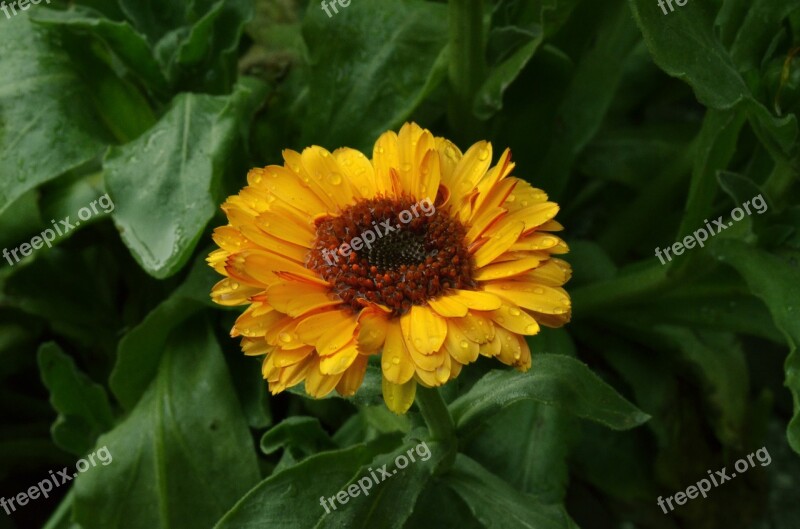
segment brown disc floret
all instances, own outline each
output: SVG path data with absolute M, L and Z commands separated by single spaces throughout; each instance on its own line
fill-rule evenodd
M 323 217 L 316 221 L 316 241 L 306 265 L 331 284 L 333 292 L 356 311 L 364 307 L 364 300 L 388 306 L 396 316 L 405 313 L 413 304 L 424 305 L 429 300 L 444 294 L 446 289 L 472 289 L 476 285 L 473 279 L 474 265 L 465 242 L 466 229 L 458 220 L 451 217 L 445 209 L 429 207 L 421 208 L 419 202 L 409 197 L 393 198 L 378 197 L 357 202 L 336 216 Z

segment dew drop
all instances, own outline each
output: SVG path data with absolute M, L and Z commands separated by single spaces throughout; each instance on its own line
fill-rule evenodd
M 398 365 L 400 362 L 400 358 L 399 356 L 395 356 L 392 358 L 392 362 L 394 365 Z
M 535 294 L 539 294 L 539 295 L 544 293 L 544 289 L 540 287 L 536 287 L 533 291 Z
M 330 184 L 335 185 L 339 185 L 342 181 L 342 177 L 339 173 L 335 172 L 333 173 L 329 173 L 327 178 Z
M 468 349 L 469 345 L 468 341 L 466 340 L 462 340 L 460 343 L 460 347 L 464 349 Z
M 510 307 L 509 311 L 512 316 L 518 316 L 522 313 L 521 312 L 518 308 L 514 307 Z
M 480 161 L 484 161 L 489 157 L 489 153 L 488 149 L 484 148 L 485 149 L 481 149 L 478 155 L 478 157 Z
M 535 324 L 531 324 L 527 326 L 526 325 L 525 332 L 528 333 L 533 333 L 537 330 L 537 326 Z
M 286 332 L 283 332 L 279 333 L 279 339 L 284 342 L 289 344 L 292 340 L 292 338 L 290 334 Z

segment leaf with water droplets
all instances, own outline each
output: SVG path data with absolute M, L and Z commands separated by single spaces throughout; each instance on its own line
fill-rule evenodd
M 649 416 L 622 397 L 613 388 L 598 377 L 584 364 L 570 357 L 551 354 L 533 355 L 531 370 L 524 374 L 513 371 L 492 371 L 482 378 L 470 391 L 453 402 L 450 407 L 459 430 L 466 435 L 486 425 L 488 419 L 501 409 L 519 400 L 530 399 L 560 408 L 583 418 L 595 421 L 617 430 L 632 429 L 648 420 Z

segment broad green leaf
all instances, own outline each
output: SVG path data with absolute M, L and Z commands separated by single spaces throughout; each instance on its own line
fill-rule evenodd
M 44 246 L 33 255 L 29 264 L 16 264 L 12 276 L 7 280 L 0 299 L 7 306 L 17 307 L 24 312 L 42 318 L 55 333 L 68 337 L 85 346 L 99 346 L 106 350 L 112 350 L 118 339 L 117 332 L 121 324 L 114 298 L 117 278 L 117 266 L 112 252 L 98 246 L 69 251 L 61 247 L 48 248 Z
M 333 496 L 355 477 L 360 477 L 359 470 L 362 465 L 370 461 L 373 455 L 370 449 L 364 445 L 357 445 L 346 449 L 322 453 L 312 456 L 297 464 L 267 478 L 247 493 L 213 528 L 218 529 L 241 529 L 247 527 L 268 527 L 272 529 L 284 529 L 311 528 L 326 514 L 320 498 Z
M 3 176 L 0 180 L 0 213 L 26 192 L 99 155 L 104 148 L 105 136 L 89 104 L 87 89 L 70 63 L 69 56 L 59 46 L 51 32 L 34 26 L 26 16 L 16 16 L 9 20 L 4 19 L 0 36 L 0 165 L 3 169 Z M 64 141 L 52 141 L 55 134 Z
M 567 457 L 578 431 L 577 420 L 566 412 L 545 404 L 525 400 L 514 403 L 498 412 L 472 441 L 465 453 L 507 481 L 521 492 L 534 494 L 548 502 L 563 502 L 569 480 Z M 516 454 L 511 459 L 508 454 Z
M 785 336 L 790 351 L 785 364 L 785 385 L 791 391 L 794 401 L 794 415 L 789 424 L 787 435 L 789 443 L 796 452 L 800 454 L 800 354 L 797 349 L 800 342 L 800 320 L 796 315 L 800 298 L 800 274 L 795 263 L 787 262 L 775 256 L 736 240 L 721 240 L 715 242 L 711 250 L 714 255 L 737 270 L 748 284 L 753 294 L 762 299 L 769 309 L 776 325 Z
M 231 96 L 213 96 L 186 94 L 178 96 L 165 116 L 143 136 L 124 146 L 111 149 L 104 163 L 107 187 L 116 205 L 113 217 L 134 257 L 147 272 L 157 278 L 165 278 L 177 272 L 188 260 L 203 230 L 219 204 L 215 191 L 235 143 L 239 142 L 242 122 L 249 119 L 252 106 L 264 95 L 260 85 L 252 88 L 241 85 Z
M 437 443 L 409 441 L 393 452 L 379 456 L 366 466 L 362 466 L 361 472 L 341 489 L 352 493 L 344 506 L 337 503 L 337 510 L 332 510 L 329 503 L 329 512 L 316 524 L 315 529 L 339 528 L 344 527 L 350 529 L 370 529 L 377 526 L 389 529 L 400 529 L 409 517 L 421 493 L 430 479 L 438 462 L 446 453 L 445 447 Z M 380 482 L 376 484 L 371 476 L 373 469 Z M 380 472 L 381 467 L 391 475 L 387 477 Z
M 92 9 L 81 6 L 74 6 L 68 10 L 60 11 L 49 9 L 41 9 L 32 14 L 33 20 L 40 25 L 66 28 L 76 32 L 87 32 L 103 43 L 151 90 L 160 93 L 166 90 L 167 82 L 158 63 L 155 59 L 151 48 L 142 34 L 138 32 L 127 22 L 114 21 L 104 17 Z
M 681 351 L 681 355 L 699 381 L 699 385 L 705 394 L 705 400 L 711 413 L 710 420 L 720 441 L 724 444 L 733 447 L 740 446 L 743 440 L 750 386 L 746 360 L 740 344 L 731 334 L 723 333 L 695 332 L 690 330 L 665 326 L 656 329 L 664 341 Z
M 554 504 L 545 504 L 533 496 L 524 494 L 496 476 L 468 457 L 459 453 L 453 468 L 442 478 L 465 502 L 476 518 L 486 527 L 490 529 L 578 529 L 561 505 Z
M 506 89 L 518 76 L 536 52 L 548 34 L 552 33 L 569 15 L 579 0 L 540 0 L 530 3 L 526 2 L 518 3 L 513 7 L 508 6 L 511 2 L 506 3 L 495 8 L 509 18 L 512 25 L 504 25 L 493 29 L 489 37 L 491 46 L 492 40 L 508 40 L 509 36 L 515 41 L 521 40 L 522 44 L 505 51 L 500 55 L 507 55 L 503 60 L 492 66 L 475 97 L 473 108 L 475 115 L 482 119 L 487 119 L 502 108 L 502 97 Z M 525 13 L 536 20 L 520 19 Z
M 800 9 L 800 0 L 783 0 L 779 2 L 772 0 L 754 0 L 748 7 L 746 16 L 731 47 L 731 57 L 740 69 L 745 71 L 759 68 L 761 62 L 765 52 L 776 33 L 778 33 L 785 18 L 793 11 Z
M 125 410 L 133 408 L 149 386 L 158 369 L 167 339 L 173 329 L 200 311 L 208 301 L 210 290 L 208 279 L 211 270 L 202 258 L 198 259 L 185 282 L 120 340 L 117 351 L 117 359 L 109 380 L 110 389 Z
M 709 110 L 705 116 L 701 130 L 696 140 L 696 148 L 691 180 L 685 214 L 677 234 L 679 239 L 703 227 L 703 222 L 712 212 L 717 189 L 716 172 L 726 169 L 734 153 L 737 141 L 744 122 L 744 114 L 735 110 L 721 111 Z
M 755 131 L 775 155 L 793 157 L 797 151 L 796 141 L 798 133 L 797 120 L 793 115 L 783 119 L 774 118 L 762 104 L 755 100 L 747 84 L 737 70 L 733 60 L 713 31 L 714 6 L 707 2 L 692 2 L 665 16 L 657 3 L 646 0 L 629 0 L 634 17 L 657 64 L 668 74 L 686 81 L 693 89 L 698 100 L 705 105 L 715 110 L 729 110 L 741 104 L 747 111 Z
M 552 197 L 559 198 L 566 187 L 574 160 L 599 129 L 612 101 L 623 73 L 624 60 L 633 50 L 638 36 L 628 10 L 622 2 L 618 2 L 599 27 L 592 48 L 583 55 L 559 106 L 552 134 L 552 143 L 538 171 L 537 187 L 543 187 Z
M 266 432 L 261 438 L 260 447 L 264 454 L 271 454 L 281 449 L 288 449 L 295 455 L 296 459 L 335 447 L 329 435 L 322 428 L 318 419 L 311 417 L 297 416 L 287 418 Z
M 434 478 L 429 481 L 426 487 L 420 494 L 411 516 L 406 522 L 405 529 L 416 529 L 424 527 L 456 527 L 460 529 L 480 529 L 484 528 L 472 514 L 469 508 L 460 496 L 442 482 L 441 478 Z
M 399 0 L 363 0 L 351 4 L 330 18 L 315 4 L 310 5 L 304 23 L 304 36 L 308 45 L 311 67 L 308 101 L 308 114 L 303 124 L 304 145 L 315 143 L 332 148 L 347 146 L 363 149 L 370 153 L 374 141 L 385 131 L 396 127 L 410 116 L 425 95 L 436 61 L 444 47 L 447 34 L 447 9 L 444 5 L 417 0 L 404 2 Z
M 60 447 L 76 455 L 82 456 L 88 453 L 93 446 L 98 436 L 112 427 L 114 419 L 112 411 L 104 388 L 90 380 L 86 375 L 78 370 L 72 358 L 67 355 L 52 341 L 40 347 L 37 355 L 39 368 L 43 382 L 50 392 L 50 402 L 59 415 L 52 427 L 53 438 Z
M 258 480 L 258 468 L 253 443 L 220 350 L 206 323 L 200 318 L 174 329 L 167 341 L 155 378 L 143 397 L 123 422 L 98 440 L 98 445 L 106 446 L 114 459 L 109 465 L 94 468 L 76 478 L 74 518 L 85 529 L 172 529 L 210 527 Z
M 638 409 L 597 376 L 584 364 L 570 357 L 551 354 L 538 354 L 533 356 L 532 368 L 524 374 L 512 371 L 493 371 L 486 375 L 466 394 L 451 403 L 450 408 L 458 429 L 465 434 L 485 426 L 487 419 L 505 407 L 517 401 L 528 399 L 554 406 L 583 418 L 599 422 L 613 429 L 623 430 L 636 427 L 648 420 L 649 416 Z

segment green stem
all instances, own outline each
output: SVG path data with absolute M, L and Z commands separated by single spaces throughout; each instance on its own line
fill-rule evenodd
M 483 34 L 483 0 L 449 0 L 449 53 L 450 59 L 448 73 L 452 94 L 448 111 L 450 123 L 454 131 L 473 140 L 479 129 L 479 122 L 473 113 L 473 101 L 485 76 L 485 46 Z
M 447 406 L 437 388 L 426 388 L 418 385 L 415 401 L 431 434 L 432 440 L 442 443 L 448 449 L 448 454 L 441 463 L 441 468 L 449 468 L 454 461 L 457 453 L 457 439 L 454 421 Z

